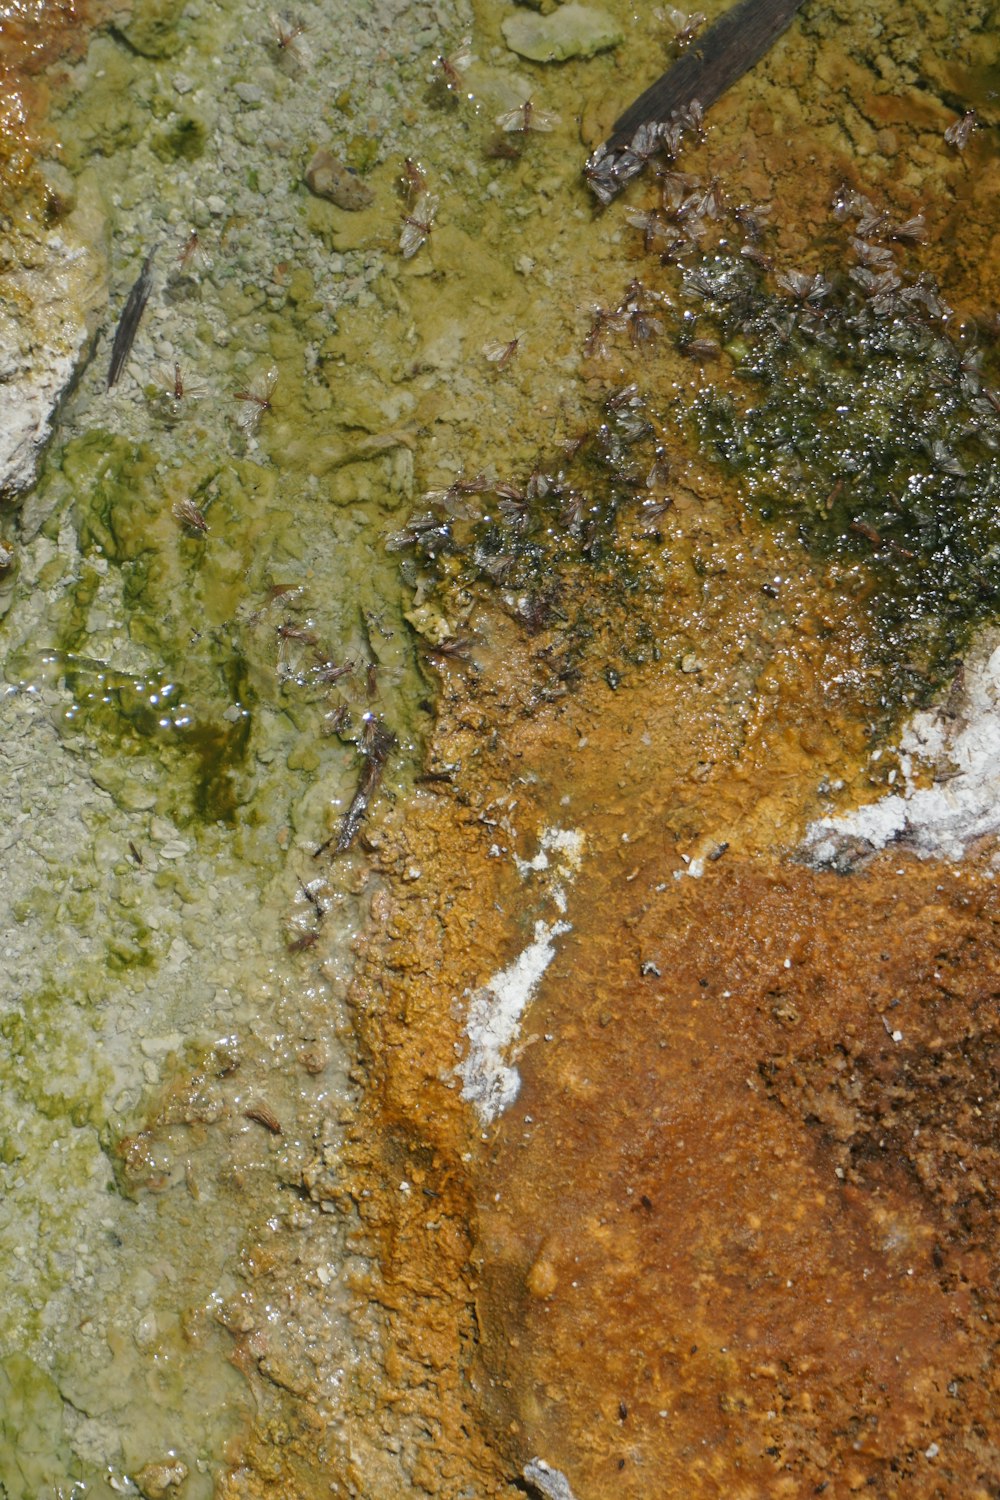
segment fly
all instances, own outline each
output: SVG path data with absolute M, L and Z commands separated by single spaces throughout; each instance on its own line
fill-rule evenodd
M 505 133 L 551 132 L 560 121 L 560 117 L 556 114 L 538 109 L 530 97 L 520 105 L 497 116 L 495 123 Z
M 199 535 L 205 535 L 209 529 L 205 514 L 191 500 L 186 498 L 176 501 L 172 507 L 172 515 L 181 527 L 190 534 Z
M 399 251 L 404 259 L 412 258 L 426 242 L 431 232 L 439 204 L 437 195 L 423 190 L 418 195 L 410 213 L 404 217 L 399 243 Z
M 487 360 L 495 365 L 498 370 L 502 370 L 510 363 L 520 346 L 520 334 L 509 341 L 489 340 L 483 346 L 482 352 Z
M 471 37 L 467 36 L 462 39 L 454 53 L 448 56 L 442 54 L 436 58 L 435 63 L 445 87 L 451 92 L 457 94 L 463 91 L 464 85 L 463 73 L 473 60 Z
M 271 401 L 278 379 L 278 369 L 273 365 L 262 375 L 256 376 L 247 388 L 234 393 L 234 399 L 243 404 L 237 415 L 237 423 L 246 437 L 250 439 L 256 432 L 264 413 L 271 410 Z
M 965 148 L 973 132 L 978 126 L 978 120 L 975 111 L 969 110 L 961 117 L 950 125 L 944 132 L 945 142 L 961 152 Z

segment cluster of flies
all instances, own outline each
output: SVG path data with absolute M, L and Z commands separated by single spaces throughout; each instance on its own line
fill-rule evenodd
M 407 158 L 400 183 L 404 206 L 398 249 L 403 259 L 411 259 L 429 240 L 440 203 L 439 195 L 429 187 L 424 169 L 413 158 Z M 495 117 L 498 136 L 487 146 L 487 155 L 496 158 L 517 158 L 521 154 L 515 138 L 553 131 L 559 122 L 559 115 L 540 108 L 530 97 Z M 450 100 L 471 96 L 466 91 L 465 72 L 474 60 L 470 37 L 464 37 L 452 53 L 438 55 L 434 65 L 435 81 Z
M 673 112 L 666 121 L 647 120 L 639 124 L 627 144 L 611 146 L 606 142 L 597 147 L 584 164 L 584 176 L 592 192 L 600 204 L 607 205 L 651 163 L 655 165 L 670 164 L 676 160 L 686 139 L 690 137 L 697 141 L 703 137 L 704 108 L 698 99 L 693 100 Z M 946 143 L 960 153 L 964 150 L 979 123 L 975 111 L 967 111 L 943 132 Z M 679 26 L 678 41 L 685 45 L 697 33 L 705 19 L 701 14 L 688 18 L 673 10 L 670 18 Z
M 803 539 L 817 531 L 839 543 L 846 527 L 885 560 L 906 567 L 899 608 L 911 612 L 910 626 L 946 598 L 960 612 L 970 584 L 985 598 L 996 597 L 1000 550 L 993 518 L 998 497 L 996 454 L 1000 447 L 1000 392 L 988 382 L 989 346 L 979 344 L 983 333 L 995 338 L 1000 322 L 965 328 L 957 341 L 947 331 L 952 312 L 931 275 L 907 268 L 904 252 L 928 238 L 926 214 L 898 215 L 845 184 L 833 196 L 831 216 L 844 227 L 848 256 L 836 270 L 777 268 L 765 248 L 770 210 L 766 204 L 727 208 L 718 187 L 666 168 L 659 169 L 659 200 L 654 207 L 625 215 L 662 264 L 678 264 L 683 305 L 676 347 L 700 359 L 730 355 L 733 375 L 750 380 L 749 401 L 719 385 L 696 403 L 703 444 L 730 464 L 756 469 L 755 492 L 797 507 Z M 635 348 L 662 334 L 666 300 L 634 281 L 616 308 L 595 310 L 584 353 L 606 356 L 608 335 L 628 333 Z M 947 144 L 961 151 L 976 123 L 968 115 L 956 123 Z M 810 345 L 829 351 L 829 360 L 817 360 L 807 353 Z M 744 241 L 737 250 L 731 228 L 735 222 Z
M 607 558 L 616 541 L 619 511 L 651 524 L 669 507 L 666 444 L 635 383 L 607 397 L 604 421 L 573 436 L 561 445 L 549 466 L 534 469 L 526 478 L 495 479 L 483 473 L 459 477 L 447 486 L 426 491 L 422 507 L 384 541 L 388 552 L 410 554 L 432 576 L 453 575 L 455 559 L 464 561 L 466 579 L 478 578 L 501 590 L 507 608 L 530 635 L 565 621 L 564 590 L 556 562 L 598 564 Z M 474 641 L 458 635 L 424 647 L 431 664 L 468 659 Z M 624 317 L 633 316 L 644 291 L 636 283 L 627 290 Z M 655 528 L 637 534 L 659 539 Z
M 766 245 L 773 211 L 769 203 L 728 204 L 717 180 L 705 181 L 676 169 L 674 162 L 686 134 L 701 131 L 702 113 L 696 102 L 666 123 L 640 126 L 625 151 L 595 153 L 587 167 L 588 182 L 600 201 L 607 202 L 648 164 L 657 173 L 654 204 L 628 210 L 625 217 L 662 265 L 678 265 L 687 309 L 679 318 L 670 296 L 637 278 L 629 283 L 616 306 L 594 308 L 582 352 L 589 359 L 605 360 L 621 338 L 639 353 L 674 330 L 679 351 L 698 361 L 720 358 L 733 335 L 749 332 L 780 348 L 800 334 L 808 341 L 838 349 L 844 337 L 863 341 L 867 330 L 897 321 L 912 328 L 946 320 L 950 311 L 929 274 L 910 274 L 900 262 L 900 252 L 927 239 L 925 214 L 895 215 L 849 187 L 837 191 L 832 216 L 847 227 L 852 261 L 843 284 L 839 274 L 777 267 Z M 534 471 L 524 482 L 496 481 L 479 474 L 425 494 L 423 507 L 385 541 L 389 551 L 411 552 L 434 572 L 445 558 L 458 554 L 470 559 L 476 574 L 500 586 L 515 614 L 533 628 L 559 615 L 551 570 L 553 537 L 594 557 L 625 496 L 652 525 L 638 534 L 657 538 L 656 520 L 671 504 L 667 443 L 637 385 L 632 384 L 606 398 L 604 421 L 565 445 L 563 461 Z M 980 356 L 973 349 L 961 357 L 961 393 L 981 415 L 1000 413 L 1000 396 L 981 379 Z M 929 440 L 928 455 L 936 473 L 955 476 L 961 466 L 945 440 Z M 948 127 L 947 145 L 962 151 L 977 123 L 971 113 Z M 569 464 L 583 451 L 595 483 L 573 482 Z M 437 648 L 440 656 L 467 654 L 467 643 L 461 638 Z M 548 609 L 539 609 L 540 583 L 549 569 Z M 496 360 L 505 360 L 517 345 L 492 345 Z M 712 326 L 703 334 L 699 325 L 704 316 Z

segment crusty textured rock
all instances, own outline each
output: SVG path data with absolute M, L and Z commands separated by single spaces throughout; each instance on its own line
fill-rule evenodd
M 0 495 L 16 499 L 34 480 L 39 456 L 49 436 L 55 411 L 89 352 L 100 314 L 107 305 L 107 261 L 103 250 L 102 215 L 95 195 L 83 190 L 76 210 L 55 229 L 35 239 L 22 232 L 18 237 L 16 266 L 0 278 L 0 387 L 3 391 L 4 419 L 0 426 Z

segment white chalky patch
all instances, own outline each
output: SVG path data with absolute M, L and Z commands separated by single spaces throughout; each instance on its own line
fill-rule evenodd
M 523 860 L 514 855 L 517 869 L 523 880 L 531 873 L 547 870 L 552 862 L 550 855 L 554 856 L 554 862 L 561 866 L 565 873 L 573 873 L 579 868 L 584 846 L 584 836 L 580 831 L 557 828 L 543 830 L 540 840 L 538 853 L 530 860 Z
M 571 930 L 571 924 L 562 920 L 567 910 L 565 884 L 571 883 L 581 864 L 586 839 L 580 830 L 553 827 L 542 830 L 537 854 L 529 861 L 513 857 L 522 880 L 536 874 L 544 877 L 535 887 L 554 907 L 559 916 L 555 921 L 535 920 L 533 940 L 514 961 L 469 995 L 465 1029 L 468 1040 L 468 1052 L 457 1072 L 463 1083 L 462 1097 L 473 1104 L 484 1124 L 492 1122 L 515 1100 L 520 1088 L 520 1075 L 509 1059 L 509 1050 L 517 1038 L 524 1013 L 556 951 L 555 939 Z
M 939 708 L 914 714 L 900 739 L 905 788 L 844 816 L 823 818 L 809 826 L 804 849 L 817 864 L 832 863 L 846 841 L 861 840 L 877 850 L 898 839 L 921 855 L 961 859 L 971 841 L 1000 830 L 1000 648 L 996 634 L 966 661 L 961 705 L 957 713 L 947 714 Z M 936 781 L 930 787 L 917 787 L 911 772 L 914 758 L 935 768 Z
M 550 924 L 540 920 L 535 923 L 533 942 L 507 967 L 499 972 L 470 996 L 466 1025 L 469 1051 L 459 1070 L 463 1082 L 462 1098 L 472 1102 L 484 1123 L 491 1123 L 516 1099 L 520 1086 L 519 1072 L 507 1060 L 506 1053 L 518 1035 L 521 1019 L 556 951 L 554 940 L 570 930 L 570 924 L 560 921 Z

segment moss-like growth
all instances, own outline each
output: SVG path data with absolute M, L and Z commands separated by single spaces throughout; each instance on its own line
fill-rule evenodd
M 182 39 L 178 32 L 178 26 L 184 11 L 186 0 L 135 0 L 130 18 L 120 28 L 121 34 L 132 48 L 143 56 L 155 58 L 170 56 L 179 49 Z
M 198 159 L 204 152 L 207 134 L 205 124 L 193 116 L 183 116 L 176 121 L 170 129 L 154 137 L 152 143 L 153 149 L 161 160 L 168 162 L 180 160 L 192 161 Z
M 214 541 L 187 538 L 173 513 L 172 495 L 163 492 L 155 450 L 97 430 L 67 445 L 60 457 L 60 472 L 45 479 L 64 500 L 71 495 L 83 556 L 101 556 L 116 567 L 131 640 L 151 661 L 146 671 L 127 671 L 93 653 L 88 618 L 101 584 L 101 571 L 85 566 L 62 600 L 46 650 L 27 649 L 10 665 L 27 680 L 43 673 L 66 688 L 68 696 L 62 727 L 91 741 L 96 754 L 95 779 L 127 806 L 141 805 L 143 793 L 135 787 L 135 758 L 152 754 L 169 759 L 173 773 L 161 785 L 171 789 L 170 811 L 178 815 L 230 820 L 241 796 L 236 779 L 245 761 L 254 697 L 249 666 L 232 616 L 242 593 L 259 529 L 257 512 L 273 489 L 256 465 L 245 463 L 179 475 L 187 493 L 229 525 L 232 536 Z
M 889 696 L 916 699 L 943 676 L 975 625 L 995 613 L 1000 597 L 1000 412 L 986 374 L 991 352 L 961 347 L 945 332 L 945 309 L 926 278 L 903 284 L 895 272 L 794 279 L 791 295 L 775 294 L 763 272 L 737 257 L 717 255 L 688 270 L 682 283 L 700 310 L 699 333 L 712 321 L 731 365 L 727 375 L 701 393 L 693 412 L 703 452 L 738 478 L 744 496 L 765 521 L 794 523 L 799 540 L 818 555 L 861 563 L 871 576 L 870 608 L 879 620 Z

